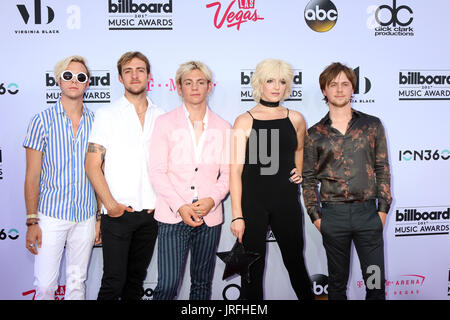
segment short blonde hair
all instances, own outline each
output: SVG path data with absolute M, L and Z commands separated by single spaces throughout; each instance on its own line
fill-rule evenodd
M 272 59 L 267 59 L 262 61 L 257 65 L 255 70 L 251 78 L 251 83 L 253 90 L 253 99 L 259 103 L 262 95 L 262 90 L 265 83 L 268 79 L 280 77 L 279 78 L 286 81 L 286 90 L 284 95 L 280 101 L 284 100 L 290 96 L 291 92 L 293 77 L 293 70 L 289 63 L 282 60 Z
M 90 71 L 87 65 L 86 61 L 82 56 L 76 55 L 72 55 L 60 61 L 55 65 L 54 72 L 55 79 L 57 82 L 60 78 L 62 73 L 66 70 L 67 70 L 68 65 L 72 62 L 76 62 L 80 63 L 85 67 L 87 76 L 88 76 L 88 81 L 90 77 Z
M 188 73 L 194 70 L 200 70 L 205 76 L 208 83 L 212 83 L 212 73 L 210 69 L 203 63 L 199 61 L 190 61 L 180 65 L 180 66 L 176 72 L 176 75 L 175 80 L 177 85 L 181 87 L 181 85 L 182 77 Z

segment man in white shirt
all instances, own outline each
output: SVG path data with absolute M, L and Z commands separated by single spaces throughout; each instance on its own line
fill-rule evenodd
M 156 197 L 148 176 L 147 162 L 150 139 L 156 118 L 164 112 L 155 106 L 147 96 L 147 85 L 151 78 L 150 65 L 147 58 L 141 52 L 127 52 L 118 60 L 119 81 L 124 85 L 125 93 L 123 97 L 106 107 L 98 109 L 89 141 L 85 167 L 88 177 L 101 200 L 106 213 L 101 217 L 101 229 L 103 248 L 103 278 L 98 296 L 98 300 L 140 300 L 143 292 L 143 283 L 152 256 L 157 234 L 157 224 L 153 217 Z

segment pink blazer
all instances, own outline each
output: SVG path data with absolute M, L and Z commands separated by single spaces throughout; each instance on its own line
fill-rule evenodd
M 199 199 L 209 197 L 214 200 L 215 206 L 203 219 L 208 226 L 214 226 L 223 223 L 223 216 L 222 201 L 229 192 L 229 143 L 230 125 L 209 109 L 208 114 L 208 126 L 204 133 L 205 137 L 201 155 L 197 163 L 193 143 L 183 105 L 157 118 L 152 134 L 149 153 L 149 174 L 150 180 L 157 194 L 155 213 L 155 219 L 160 222 L 172 224 L 183 221 L 177 210 L 183 205 L 192 203 L 193 195 L 193 188 L 197 189 Z

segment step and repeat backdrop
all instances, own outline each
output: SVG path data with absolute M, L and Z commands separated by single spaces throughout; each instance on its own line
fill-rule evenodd
M 25 150 L 21 147 L 31 116 L 50 106 L 59 98 L 59 90 L 52 73 L 56 62 L 69 55 L 78 54 L 86 58 L 93 75 L 84 101 L 92 111 L 121 97 L 124 89 L 118 80 L 116 62 L 125 51 L 138 50 L 147 55 L 151 63 L 152 80 L 148 85 L 148 95 L 154 103 L 168 111 L 180 105 L 174 80 L 176 70 L 180 64 L 192 59 L 203 61 L 213 70 L 214 88 L 209 99 L 210 108 L 232 124 L 237 116 L 254 106 L 250 78 L 257 63 L 266 58 L 276 58 L 288 61 L 296 72 L 291 95 L 283 105 L 303 113 L 309 128 L 328 112 L 319 88 L 318 78 L 323 69 L 332 62 L 339 61 L 352 67 L 359 78 L 353 101 L 353 108 L 380 117 L 386 129 L 391 167 L 393 202 L 384 231 L 386 264 L 386 299 L 450 299 L 450 131 L 450 69 L 448 31 L 450 4 L 447 0 L 422 1 L 406 0 L 282 0 L 278 1 L 260 0 L 5 0 L 0 2 L 0 31 L 2 42 L 0 71 L 0 299 L 34 299 L 33 257 L 25 248 L 25 208 L 23 192 L 25 169 Z M 328 273 L 321 235 L 305 216 L 305 258 L 315 294 L 326 300 Z M 295 299 L 275 238 L 268 229 L 265 283 L 265 298 L 270 299 Z M 213 286 L 212 299 L 237 299 L 240 294 L 240 279 L 238 275 L 222 281 L 225 264 L 217 258 Z M 93 248 L 87 283 L 87 299 L 96 299 L 102 274 L 102 248 Z M 356 253 L 353 249 L 348 295 L 349 299 L 364 299 L 365 289 Z M 230 232 L 231 206 L 229 197 L 224 202 L 225 218 L 218 251 L 229 251 L 235 240 Z M 156 253 L 148 269 L 144 299 L 152 299 L 157 277 Z M 190 279 L 187 269 L 179 294 L 180 299 L 188 299 Z M 62 271 L 55 299 L 64 299 L 65 275 Z

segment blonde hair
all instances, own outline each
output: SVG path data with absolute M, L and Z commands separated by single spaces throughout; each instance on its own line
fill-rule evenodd
M 55 79 L 57 82 L 60 78 L 62 73 L 66 70 L 67 70 L 68 65 L 72 62 L 76 62 L 80 63 L 85 67 L 87 76 L 88 76 L 88 81 L 90 77 L 90 72 L 85 59 L 81 56 L 77 55 L 72 55 L 60 61 L 55 65 L 54 72 Z
M 205 76 L 208 83 L 212 83 L 212 73 L 210 69 L 203 63 L 199 61 L 190 61 L 180 65 L 180 66 L 176 72 L 176 75 L 175 80 L 177 85 L 181 87 L 181 85 L 182 77 L 188 73 L 194 70 L 200 70 Z
M 267 59 L 262 61 L 257 65 L 255 70 L 251 78 L 251 83 L 253 90 L 253 99 L 259 103 L 262 95 L 262 90 L 265 83 L 268 79 L 280 77 L 279 78 L 286 81 L 286 90 L 283 96 L 280 101 L 284 100 L 290 96 L 291 92 L 293 77 L 293 70 L 289 63 L 282 60 L 272 59 Z
M 117 63 L 118 74 L 122 75 L 122 69 L 123 65 L 131 61 L 133 58 L 137 58 L 141 60 L 145 63 L 148 75 L 150 72 L 150 63 L 148 59 L 145 55 L 138 51 L 134 51 L 130 52 L 127 52 L 122 55 L 119 59 Z

